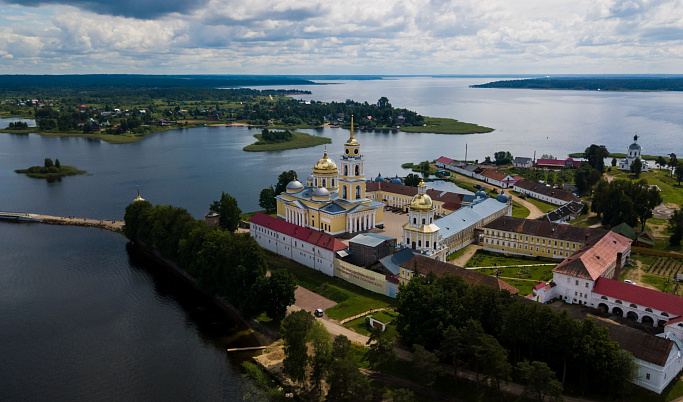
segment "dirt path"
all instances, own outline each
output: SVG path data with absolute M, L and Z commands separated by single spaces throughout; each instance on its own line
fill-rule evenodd
M 477 245 L 471 244 L 466 247 L 464 254 L 448 262 L 454 265 L 461 267 L 463 267 L 476 252 L 483 247 Z
M 52 224 L 57 224 L 79 226 L 91 226 L 118 232 L 122 230 L 124 223 L 123 221 L 113 220 L 105 220 L 84 218 L 72 217 L 62 217 L 34 214 L 27 214 L 29 217 L 41 220 L 45 223 Z

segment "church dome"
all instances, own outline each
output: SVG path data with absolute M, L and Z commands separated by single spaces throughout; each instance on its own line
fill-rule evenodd
M 502 203 L 507 203 L 508 201 L 508 196 L 506 196 L 501 190 L 501 194 L 499 194 L 496 198 L 496 200 Z
M 322 187 L 318 187 L 313 191 L 312 196 L 314 200 L 320 200 L 329 199 L 330 195 L 330 193 L 326 188 Z
M 633 143 L 629 146 L 629 150 L 641 150 L 642 148 L 639 144 L 635 143 Z
M 381 173 L 379 173 L 379 174 L 375 179 L 374 181 L 377 182 L 385 182 L 385 180 L 381 175 Z
M 396 175 L 395 178 L 393 178 L 391 182 L 394 184 L 402 184 L 402 182 L 400 178 Z
M 416 194 L 411 201 L 410 206 L 411 209 L 421 211 L 428 211 L 432 209 L 433 205 L 432 199 L 429 195 L 425 194 Z
M 487 196 L 488 196 L 484 190 L 481 189 L 475 193 L 475 197 L 480 198 L 487 198 Z
M 329 173 L 333 173 L 338 172 L 338 168 L 334 161 L 327 156 L 326 149 L 323 158 L 319 159 L 317 163 L 315 164 L 314 169 L 315 171 Z
M 286 187 L 287 192 L 297 192 L 303 190 L 304 187 L 302 183 L 297 180 L 292 180 L 294 181 L 289 182 L 287 186 Z

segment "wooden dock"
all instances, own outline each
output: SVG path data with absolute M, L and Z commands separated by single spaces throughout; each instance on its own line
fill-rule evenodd
M 268 348 L 265 346 L 256 346 L 252 347 L 234 348 L 228 348 L 227 351 L 230 352 L 238 352 L 247 351 L 262 350 Z

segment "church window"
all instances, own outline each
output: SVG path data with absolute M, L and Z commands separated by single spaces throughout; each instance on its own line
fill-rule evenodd
M 431 216 L 430 219 L 430 225 L 433 221 L 433 219 Z
M 348 198 L 347 193 L 347 188 L 348 187 L 344 186 L 342 188 L 342 197 L 343 199 L 347 199 Z
M 648 312 L 653 312 L 651 308 L 649 308 L 649 307 L 644 310 Z
M 413 224 L 417 224 L 417 220 L 414 216 L 413 220 Z
M 348 176 L 348 167 L 346 164 L 344 167 L 344 175 L 347 176 Z M 348 154 L 348 149 L 347 152 Z
M 650 373 L 646 373 L 646 380 L 650 380 Z
M 623 304 L 621 300 L 615 300 L 615 303 L 618 304 Z
M 435 244 L 434 242 L 434 248 L 436 251 L 437 246 L 436 242 Z
M 356 199 L 360 199 L 361 197 L 361 188 L 359 184 L 357 187 L 356 185 Z
M 359 149 L 354 149 L 354 154 L 356 154 L 357 155 L 359 151 L 357 150 Z
M 601 296 L 601 299 L 606 300 L 607 300 L 609 299 L 605 296 Z
M 322 181 L 322 185 L 323 187 L 327 187 L 326 184 L 326 179 L 323 179 Z
M 539 251 L 539 247 L 537 245 L 536 250 L 537 253 Z
M 668 313 L 664 312 L 662 312 L 661 315 L 664 316 L 669 317 Z
M 417 244 L 418 242 L 418 247 L 421 247 L 421 240 L 418 240 Z
M 360 175 L 360 168 L 357 164 L 355 167 L 355 174 L 356 176 Z
M 335 186 L 335 182 L 333 178 L 331 181 L 332 188 L 333 187 Z
M 425 218 L 422 218 L 422 223 L 424 226 L 425 222 Z
M 314 184 L 317 188 L 318 185 L 318 182 L 317 177 L 314 182 Z
M 588 289 L 589 284 L 587 281 L 585 284 L 586 289 L 587 287 Z
M 425 247 L 427 247 L 428 249 L 429 245 L 429 241 L 426 241 L 426 243 Z
M 575 285 L 579 286 L 577 285 L 579 285 L 579 281 L 577 280 L 575 281 Z
M 637 309 L 637 305 L 632 303 L 630 305 L 631 308 Z

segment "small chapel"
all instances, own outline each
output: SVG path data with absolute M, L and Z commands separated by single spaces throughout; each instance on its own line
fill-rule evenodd
M 626 158 L 619 161 L 618 169 L 621 170 L 630 171 L 631 166 L 637 157 L 642 161 L 642 167 L 641 172 L 646 172 L 649 168 L 649 164 L 642 159 L 641 155 L 642 151 L 642 147 L 637 143 L 638 135 L 634 135 L 634 142 L 628 147 L 627 151 Z

